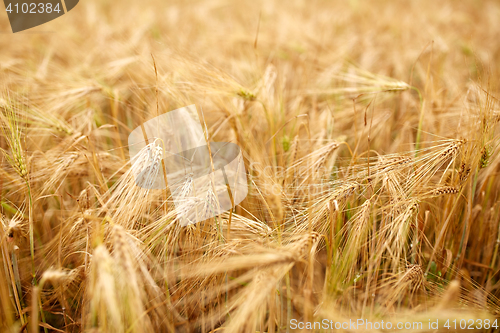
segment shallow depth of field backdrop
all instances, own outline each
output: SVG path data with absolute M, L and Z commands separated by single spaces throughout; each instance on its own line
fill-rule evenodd
M 439 320 L 441 332 L 455 331 L 442 326 L 449 320 L 474 322 L 475 331 L 493 330 L 500 310 L 499 234 L 500 4 L 495 1 L 135 1 L 81 0 L 77 7 L 59 19 L 24 32 L 12 35 L 5 12 L 0 13 L 0 195 L 1 207 L 0 248 L 0 331 L 5 332 L 210 332 L 291 332 L 290 321 L 346 321 L 362 318 L 386 323 L 423 322 L 421 331 L 428 331 L 428 321 Z M 165 112 L 195 103 L 205 119 L 209 140 L 236 142 L 244 153 L 250 195 L 231 212 L 185 228 L 179 225 L 169 191 L 139 189 L 134 183 L 126 145 L 128 134 L 143 122 Z M 184 191 L 189 194 L 191 181 L 187 176 Z

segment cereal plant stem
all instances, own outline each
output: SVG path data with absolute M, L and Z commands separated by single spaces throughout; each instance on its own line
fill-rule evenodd
M 418 93 L 420 104 L 420 115 L 418 127 L 417 132 L 416 142 L 415 149 L 415 158 L 416 156 L 417 158 L 420 147 L 421 135 L 423 123 L 424 115 L 424 101 L 420 91 L 415 87 L 410 88 L 414 90 Z
M 29 203 L 29 209 L 28 213 L 29 217 L 29 229 L 30 247 L 30 251 L 32 266 L 32 285 L 36 286 L 36 272 L 35 268 L 34 249 L 34 236 L 33 215 L 33 204 L 30 185 L 29 186 L 29 182 L 26 178 L 26 183 L 28 195 Z
M 460 268 L 463 261 L 463 259 L 465 255 L 466 254 L 461 252 L 463 252 L 464 243 L 466 243 L 466 234 L 468 234 L 469 226 L 469 220 L 472 214 L 472 205 L 474 200 L 474 196 L 477 184 L 478 172 L 478 170 L 476 170 L 473 183 L 472 185 L 472 189 L 468 199 L 468 209 L 467 216 L 464 221 L 464 225 L 461 239 L 458 253 L 457 254 L 458 264 L 458 268 Z

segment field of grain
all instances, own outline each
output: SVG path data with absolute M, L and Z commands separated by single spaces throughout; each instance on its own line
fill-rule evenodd
M 499 331 L 500 299 L 500 177 L 500 2 L 490 0 L 396 1 L 379 0 L 241 1 L 82 0 L 70 13 L 41 26 L 13 35 L 2 6 L 0 13 L 0 332 L 280 332 L 305 331 L 328 332 L 384 332 L 402 322 L 422 323 L 421 328 L 400 330 L 418 332 L 454 332 L 461 327 L 443 327 L 447 321 L 465 322 L 476 331 Z M 248 197 L 232 210 L 199 223 L 182 226 L 169 190 L 146 190 L 135 185 L 127 142 L 130 132 L 152 117 L 195 103 L 209 140 L 237 143 L 243 153 L 248 181 Z M 336 328 L 314 326 L 314 322 L 341 323 L 360 319 L 386 323 L 386 328 Z M 439 327 L 430 328 L 428 323 L 438 321 Z

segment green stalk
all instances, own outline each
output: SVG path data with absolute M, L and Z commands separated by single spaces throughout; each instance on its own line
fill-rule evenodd
M 33 203 L 32 198 L 31 191 L 28 179 L 25 179 L 28 191 L 29 205 L 29 209 L 28 213 L 29 217 L 29 228 L 30 248 L 30 252 L 32 264 L 32 285 L 35 286 L 37 282 L 36 281 L 36 272 L 35 268 L 34 251 L 34 236 L 33 215 Z
M 420 147 L 421 133 L 423 124 L 424 108 L 424 103 L 423 98 L 419 90 L 415 86 L 410 88 L 414 90 L 418 93 L 420 102 L 420 116 L 419 123 L 417 131 L 416 144 L 415 148 L 416 152 L 415 153 L 415 158 L 416 156 L 417 158 Z

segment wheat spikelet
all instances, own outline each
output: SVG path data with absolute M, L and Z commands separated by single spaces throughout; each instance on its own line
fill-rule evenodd
M 235 231 L 248 232 L 263 237 L 271 234 L 272 230 L 269 226 L 261 221 L 257 220 L 253 220 L 251 219 L 235 213 L 233 213 L 232 218 L 231 233 L 234 229 Z M 224 221 L 226 225 L 227 219 L 229 218 L 229 214 L 226 211 L 222 216 L 224 217 Z
M 157 178 L 159 174 L 163 150 L 159 144 L 159 140 L 155 140 L 140 151 L 133 162 L 132 167 L 132 171 L 136 176 L 136 181 L 138 185 L 142 187 L 147 189 L 151 188 L 153 184 Z
M 47 281 L 48 281 L 59 284 L 60 283 L 65 283 L 70 276 L 68 272 L 63 270 L 53 269 L 47 269 L 42 275 L 42 280 Z
M 455 194 L 459 192 L 459 189 L 455 188 L 457 187 L 446 186 L 444 187 L 440 187 L 435 189 L 430 192 L 431 195 L 436 196 L 444 195 L 449 194 Z
M 111 325 L 116 331 L 124 331 L 124 324 L 120 312 L 120 302 L 115 283 L 115 279 L 113 271 L 113 261 L 105 247 L 102 245 L 95 249 L 91 263 L 89 284 L 86 296 L 89 309 L 89 317 L 85 326 L 90 328 L 98 325 L 107 330 L 111 328 L 107 325 Z
M 145 315 L 148 299 L 144 289 L 139 286 L 144 283 L 140 268 L 141 262 L 135 258 L 135 252 L 131 237 L 127 233 L 120 225 L 113 225 L 111 232 L 113 248 L 112 254 L 115 261 L 115 285 L 121 292 L 119 293 L 122 300 L 120 308 L 122 319 L 125 315 L 125 324 L 134 331 L 139 332 L 146 332 L 150 330 L 152 326 L 149 316 Z M 122 279 L 117 278 L 122 274 L 128 278 Z
M 455 140 L 451 143 L 441 152 L 440 157 L 440 158 L 445 159 L 449 158 L 447 157 L 455 156 L 459 150 L 467 141 L 468 140 L 462 139 L 458 140 Z
M 314 253 L 314 249 L 320 239 L 321 235 L 317 232 L 313 232 L 309 234 L 306 234 L 299 239 L 288 246 L 287 249 L 291 250 L 294 254 L 294 257 L 297 258 L 302 257 L 308 255 L 307 251 L 311 243 L 312 245 L 311 253 Z
M 353 217 L 346 227 L 347 238 L 343 250 L 342 260 L 339 264 L 339 270 L 338 279 L 352 279 L 357 269 L 357 265 L 356 264 L 361 254 L 366 250 L 366 246 L 368 242 L 369 229 L 370 225 L 370 210 L 372 207 L 372 203 L 370 200 L 366 200 L 361 206 L 359 211 Z
M 0 126 L 3 136 L 6 140 L 11 151 L 7 151 L 2 148 L 0 150 L 8 162 L 15 171 L 22 179 L 27 180 L 28 168 L 22 141 L 22 130 L 13 110 L 9 108 L 0 114 Z
M 479 168 L 481 169 L 487 167 L 489 163 L 489 161 L 491 154 L 490 148 L 486 146 L 485 145 L 481 151 L 481 153 L 479 163 Z
M 384 173 L 396 170 L 408 165 L 412 163 L 413 161 L 412 157 L 394 155 L 396 156 L 383 156 L 382 154 L 379 158 L 376 166 L 373 171 L 377 173 Z
M 411 282 L 414 286 L 416 288 L 420 287 L 424 280 L 424 274 L 421 265 L 415 264 L 410 264 L 412 265 L 407 265 L 407 269 L 403 276 L 401 278 L 401 282 Z
M 218 198 L 211 187 L 210 187 L 207 192 L 205 198 L 203 202 L 204 203 L 202 212 L 202 216 L 205 217 L 216 215 L 219 215 L 219 211 Z
M 352 182 L 344 184 L 343 184 L 337 188 L 329 195 L 329 199 L 332 200 L 336 200 L 338 201 L 343 200 L 347 198 L 353 194 L 359 187 L 359 184 Z
M 56 160 L 55 163 L 56 167 L 51 170 L 50 177 L 47 181 L 46 180 L 42 189 L 42 193 L 45 193 L 51 189 L 58 186 L 56 184 L 62 182 L 69 172 L 71 168 L 80 156 L 80 153 L 71 153 L 65 154 Z M 38 175 L 34 175 L 35 177 Z
M 340 145 L 336 142 L 333 142 L 318 150 L 319 156 L 315 157 L 314 160 L 315 160 L 312 165 L 314 172 L 317 172 L 325 163 L 327 159 L 335 150 L 339 148 Z M 311 158 L 314 156 L 310 156 Z
M 28 227 L 26 221 L 22 219 L 22 214 L 19 212 L 11 218 L 8 218 L 2 214 L 0 214 L 0 221 L 7 237 L 13 240 L 17 238 L 23 238 L 27 236 L 27 231 Z
M 466 181 L 470 173 L 471 169 L 469 165 L 468 165 L 464 162 L 462 162 L 460 166 L 458 175 L 459 181 L 462 184 Z

